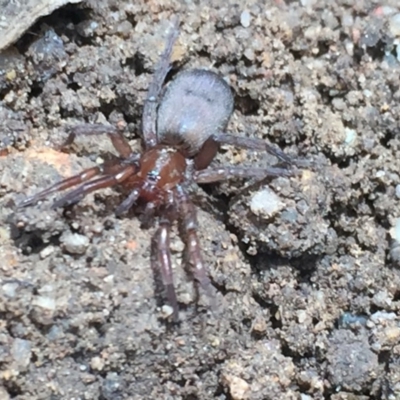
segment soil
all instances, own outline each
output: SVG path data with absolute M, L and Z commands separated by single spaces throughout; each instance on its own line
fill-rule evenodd
M 36 23 L 15 45 L 0 54 L 0 297 L 0 399 L 97 399 L 101 400 L 138 399 L 331 399 L 335 400 L 400 399 L 400 140 L 399 2 L 387 0 L 384 7 L 375 1 L 282 1 L 128 1 L 116 0 L 67 5 Z M 107 138 L 80 138 L 66 150 L 60 150 L 66 127 L 85 122 L 126 123 L 126 137 L 139 152 L 142 104 L 173 14 L 180 15 L 181 33 L 173 54 L 174 64 L 168 79 L 183 68 L 208 67 L 225 77 L 234 91 L 236 106 L 228 131 L 269 141 L 303 163 L 297 176 L 262 181 L 231 181 L 198 189 L 209 199 L 210 207 L 199 207 L 199 234 L 212 282 L 218 293 L 216 310 L 211 310 L 204 295 L 198 299 L 192 281 L 181 265 L 183 244 L 175 230 L 172 239 L 173 264 L 180 307 L 180 324 L 171 324 L 168 309 L 154 291 L 154 277 L 149 265 L 150 241 L 155 228 L 144 229 L 135 216 L 116 218 L 112 212 L 123 198 L 118 191 L 110 188 L 88 196 L 74 207 L 52 210 L 50 200 L 22 210 L 15 206 L 25 198 L 59 180 L 104 160 L 112 149 Z M 265 166 L 277 163 L 271 155 L 223 146 L 215 163 Z

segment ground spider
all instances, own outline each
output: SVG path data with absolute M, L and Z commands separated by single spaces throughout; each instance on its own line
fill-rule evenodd
M 53 207 L 63 207 L 77 202 L 85 195 L 98 189 L 119 185 L 130 193 L 117 209 L 116 214 L 121 215 L 138 203 L 145 204 L 144 214 L 147 219 L 158 216 L 158 227 L 152 240 L 151 253 L 151 267 L 161 275 L 167 298 L 173 309 L 173 319 L 178 319 L 178 303 L 174 287 L 170 251 L 170 230 L 173 223 L 178 219 L 185 246 L 184 260 L 192 266 L 194 279 L 209 296 L 213 296 L 212 286 L 203 261 L 197 232 L 198 226 L 195 209 L 188 195 L 188 186 L 194 183 L 209 183 L 235 178 L 263 178 L 267 176 L 291 176 L 290 170 L 281 168 L 233 167 L 208 168 L 216 154 L 220 143 L 269 152 L 288 165 L 292 162 L 288 156 L 259 139 L 233 136 L 224 132 L 233 111 L 234 102 L 231 90 L 227 83 L 215 73 L 204 69 L 194 69 L 181 72 L 163 89 L 164 80 L 170 68 L 170 59 L 173 46 L 178 35 L 178 23 L 176 19 L 166 41 L 166 45 L 154 73 L 144 105 L 142 120 L 142 135 L 144 147 L 142 154 L 135 154 L 120 130 L 104 125 L 80 125 L 73 128 L 66 143 L 71 143 L 76 135 L 92 135 L 107 134 L 120 157 L 110 162 L 85 170 L 79 174 L 64 180 L 25 200 L 20 206 L 28 206 L 54 193 L 75 186 L 79 186 L 54 202 Z

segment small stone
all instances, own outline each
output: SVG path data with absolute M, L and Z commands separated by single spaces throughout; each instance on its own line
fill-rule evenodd
M 345 144 L 348 145 L 353 145 L 356 140 L 357 136 L 357 134 L 355 130 L 349 128 L 345 128 Z
M 272 216 L 281 210 L 284 206 L 280 199 L 272 190 L 266 188 L 261 190 L 254 194 L 250 202 L 250 208 L 253 213 L 264 217 L 268 218 Z
M 352 14 L 348 13 L 345 12 L 342 16 L 341 21 L 343 26 L 345 27 L 349 27 L 353 26 L 354 22 L 354 18 Z
M 9 283 L 5 283 L 2 287 L 3 290 L 5 295 L 10 298 L 11 298 L 15 297 L 16 291 L 19 285 L 19 284 L 15 282 L 11 282 Z
M 390 17 L 389 24 L 389 29 L 392 35 L 395 36 L 400 36 L 400 13 L 398 13 Z
M 165 319 L 170 317 L 173 313 L 173 308 L 171 306 L 167 305 L 163 305 L 161 308 L 162 317 L 165 318 Z
M 103 370 L 104 366 L 104 360 L 100 357 L 96 357 L 98 356 L 91 358 L 90 365 L 93 370 L 95 370 L 99 371 Z
M 14 360 L 19 367 L 21 367 L 25 368 L 29 365 L 31 357 L 31 345 L 30 341 L 25 340 L 17 338 L 16 338 L 13 343 L 11 349 L 11 353 Z
M 302 6 L 308 8 L 306 7 L 311 7 L 315 4 L 316 0 L 301 0 L 300 2 Z
M 84 37 L 92 37 L 98 27 L 98 23 L 94 21 L 90 20 L 85 20 L 76 25 L 76 29 L 79 34 Z
M 249 12 L 250 11 L 245 10 L 241 13 L 240 17 L 240 21 L 241 25 L 245 28 L 248 28 L 250 26 L 251 20 L 251 16 Z
M 385 329 L 384 333 L 386 337 L 386 341 L 391 344 L 393 345 L 398 343 L 400 338 L 400 328 L 398 327 L 389 327 Z
M 390 234 L 392 238 L 393 239 L 397 242 L 400 242 L 400 218 L 398 218 L 394 221 L 394 225 L 390 230 Z
M 225 384 L 229 388 L 230 394 L 233 400 L 244 400 L 249 398 L 250 391 L 250 387 L 248 383 L 244 380 L 243 379 L 233 375 L 226 375 L 222 377 Z
M 396 196 L 399 200 L 400 198 L 400 184 L 398 185 L 397 185 L 395 189 Z
M 38 296 L 33 300 L 33 304 L 41 308 L 48 310 L 54 311 L 56 308 L 56 304 L 55 299 L 50 297 L 44 296 Z
M 248 48 L 244 51 L 244 55 L 249 61 L 253 61 L 255 59 L 255 55 L 253 49 L 249 48 Z
M 54 246 L 48 245 L 50 246 L 45 247 L 40 253 L 41 260 L 42 259 L 44 259 L 50 255 L 54 252 Z
M 61 242 L 65 251 L 71 254 L 84 254 L 89 244 L 89 240 L 86 236 L 75 233 L 67 232 L 62 235 L 60 239 Z
M 256 333 L 257 334 L 264 334 L 267 329 L 267 325 L 265 319 L 261 317 L 257 317 L 253 323 L 252 327 L 252 331 Z
M 128 38 L 130 34 L 133 30 L 133 26 L 132 25 L 129 21 L 125 20 L 126 21 L 122 21 L 117 27 L 117 31 L 122 37 L 127 38 Z

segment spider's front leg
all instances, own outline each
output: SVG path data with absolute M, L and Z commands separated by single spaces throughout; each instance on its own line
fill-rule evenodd
M 113 186 L 124 181 L 137 172 L 137 168 L 136 164 L 122 165 L 122 167 L 117 159 L 113 162 L 108 162 L 103 165 L 87 169 L 76 175 L 58 182 L 50 187 L 28 198 L 18 205 L 24 207 L 29 206 L 47 197 L 52 194 L 72 187 L 81 184 L 74 190 L 68 193 L 60 199 L 53 203 L 53 208 L 64 206 L 75 203 L 87 194 L 99 189 Z M 98 175 L 102 175 L 96 179 L 90 180 Z
M 152 81 L 149 86 L 143 109 L 142 120 L 142 130 L 143 138 L 146 148 L 154 147 L 158 143 L 156 129 L 157 110 L 159 98 L 165 78 L 170 68 L 170 61 L 174 44 L 179 34 L 179 21 L 176 16 L 172 22 L 172 27 L 167 37 L 165 48 L 156 67 Z
M 114 147 L 119 154 L 122 158 L 127 159 L 133 156 L 133 152 L 131 146 L 123 135 L 122 131 L 114 127 L 109 125 L 97 124 L 83 124 L 74 126 L 68 128 L 69 133 L 68 137 L 61 147 L 69 146 L 75 140 L 76 136 L 85 136 L 104 135 L 108 135 Z
M 92 192 L 101 189 L 114 186 L 118 184 L 122 183 L 137 172 L 137 167 L 134 165 L 128 165 L 109 175 L 105 175 L 91 181 L 85 183 L 65 195 L 58 200 L 54 202 L 52 207 L 55 208 L 67 206 L 76 203 L 82 199 L 83 197 Z

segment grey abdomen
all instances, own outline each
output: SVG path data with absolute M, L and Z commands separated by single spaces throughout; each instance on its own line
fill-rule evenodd
M 226 127 L 233 110 L 234 101 L 230 87 L 220 76 L 210 71 L 197 69 L 180 72 L 173 81 L 168 85 L 158 108 L 157 127 L 157 133 L 159 141 L 166 144 L 179 145 L 186 149 L 189 157 L 195 154 L 201 149 L 203 144 L 212 134 L 224 131 Z

